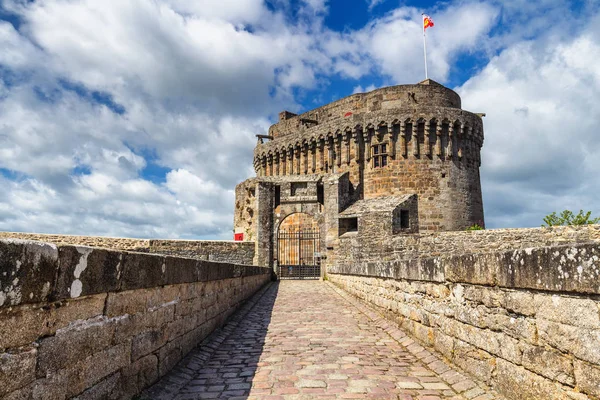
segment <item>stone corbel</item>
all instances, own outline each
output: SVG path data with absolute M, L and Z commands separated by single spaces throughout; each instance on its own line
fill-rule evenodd
M 352 138 L 354 142 L 355 148 L 355 159 L 356 163 L 359 163 L 361 158 L 360 147 L 360 137 L 359 135 L 361 134 L 358 129 L 354 129 L 352 133 Z
M 415 157 L 419 157 L 420 150 L 419 147 L 419 140 L 418 136 L 419 128 L 420 123 L 417 121 L 412 124 L 412 146 L 413 154 Z
M 425 123 L 424 130 L 424 136 L 425 154 L 428 158 L 432 156 L 431 150 L 430 131 L 431 127 L 430 122 L 428 119 Z
M 396 136 L 394 133 L 393 126 L 395 125 L 391 124 L 388 124 L 387 127 L 388 131 L 389 143 L 390 150 L 389 148 L 389 154 L 391 158 L 395 158 L 396 154 Z
M 443 125 L 441 122 L 437 122 L 439 123 L 436 123 L 436 155 L 441 158 L 443 154 L 442 151 L 442 129 Z
M 366 161 L 370 161 L 371 157 L 371 137 L 370 132 L 371 128 L 368 128 L 363 131 L 363 135 L 365 146 L 365 157 Z
M 341 134 L 340 134 L 336 137 L 335 146 L 335 152 L 336 164 L 339 168 L 340 167 L 342 162 L 341 156 L 342 150 L 342 143 L 343 139 Z
M 449 126 L 448 135 L 448 141 L 447 145 L 446 158 L 448 159 L 452 159 L 453 157 L 453 152 L 454 146 L 453 148 L 454 132 L 454 124 L 450 124 Z
M 408 156 L 407 155 L 407 150 L 406 129 L 406 124 L 403 120 L 400 124 L 400 129 L 399 133 L 400 137 L 400 141 L 401 155 L 404 157 Z
M 311 169 L 314 174 L 316 171 L 316 143 L 315 141 L 311 141 L 310 146 L 310 150 L 312 157 Z

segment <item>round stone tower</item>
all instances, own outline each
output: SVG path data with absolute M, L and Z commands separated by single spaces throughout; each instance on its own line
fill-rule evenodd
M 418 206 L 418 227 L 420 231 L 437 231 L 462 230 L 475 224 L 484 225 L 483 208 L 479 173 L 480 153 L 483 142 L 483 124 L 480 116 L 461 109 L 461 99 L 457 93 L 431 80 L 426 80 L 418 84 L 393 86 L 353 95 L 299 115 L 285 111 L 280 114 L 280 121 L 269 128 L 269 135 L 260 136 L 254 154 L 254 165 L 258 176 L 321 175 L 348 173 L 350 183 L 347 195 L 350 202 L 388 196 L 416 194 Z

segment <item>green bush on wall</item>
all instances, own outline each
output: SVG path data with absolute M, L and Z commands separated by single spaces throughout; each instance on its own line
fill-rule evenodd
M 554 212 L 548 215 L 543 219 L 544 223 L 541 227 L 546 227 L 568 225 L 583 225 L 596 224 L 600 222 L 600 218 L 591 218 L 591 210 L 584 213 L 581 209 L 577 215 L 569 210 L 564 210 L 558 216 L 556 212 Z

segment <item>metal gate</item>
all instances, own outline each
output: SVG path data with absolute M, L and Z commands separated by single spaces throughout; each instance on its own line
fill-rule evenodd
M 278 269 L 277 274 L 280 279 L 316 279 L 320 278 L 319 230 L 306 230 L 304 231 L 279 231 L 278 236 Z

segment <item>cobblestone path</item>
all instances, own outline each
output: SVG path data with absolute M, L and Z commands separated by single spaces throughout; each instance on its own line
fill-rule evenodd
M 146 392 L 141 398 L 185 400 L 222 398 L 241 399 L 407 399 L 423 400 L 446 399 L 475 399 L 479 400 L 500 399 L 497 395 L 441 361 L 439 357 L 420 346 L 364 305 L 328 283 L 313 281 L 284 281 L 272 284 L 255 297 L 228 326 L 207 345 L 201 346 L 180 363 L 174 370 Z

